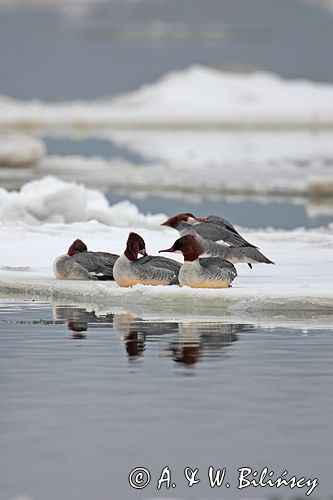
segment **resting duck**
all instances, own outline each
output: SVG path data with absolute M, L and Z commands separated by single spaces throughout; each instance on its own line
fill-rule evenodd
M 264 263 L 269 264 L 275 264 L 269 259 L 255 246 L 248 242 L 241 236 L 230 222 L 217 216 L 212 215 L 204 219 L 200 218 L 196 218 L 193 214 L 187 213 L 183 213 L 170 218 L 161 225 L 171 227 L 177 230 L 181 236 L 190 235 L 195 236 L 199 243 L 204 249 L 206 254 L 219 257 L 233 263 L 247 263 L 251 269 L 253 264 Z M 221 243 L 223 241 L 229 245 Z
M 130 287 L 139 283 L 146 285 L 167 285 L 178 284 L 178 276 L 181 264 L 174 260 L 159 256 L 151 256 L 147 255 L 144 241 L 141 236 L 136 233 L 131 232 L 128 237 L 125 251 L 116 262 L 113 269 L 114 278 L 118 285 L 122 287 Z M 138 259 L 138 254 L 144 255 Z
M 67 254 L 59 257 L 54 261 L 53 268 L 54 274 L 57 279 L 78 280 L 113 280 L 113 268 L 115 263 L 119 256 L 117 255 L 105 252 L 98 252 L 88 251 L 86 244 L 82 240 L 78 239 L 71 244 L 68 250 Z
M 181 286 L 188 286 L 194 288 L 225 288 L 229 287 L 231 283 L 238 274 L 233 264 L 218 257 L 199 258 L 206 252 L 194 236 L 188 235 L 177 239 L 172 247 L 168 249 L 159 252 L 181 252 L 184 257 L 184 263 L 179 273 L 179 282 Z

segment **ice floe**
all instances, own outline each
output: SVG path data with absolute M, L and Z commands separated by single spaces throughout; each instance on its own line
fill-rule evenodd
M 45 150 L 43 142 L 35 137 L 23 135 L 0 134 L 0 167 L 25 167 L 35 165 L 40 161 L 44 154 Z
M 63 156 L 45 156 L 34 169 L 14 168 L 0 168 L 0 184 L 9 188 L 17 188 L 32 178 L 40 178 L 46 175 L 55 175 L 66 180 L 75 180 L 93 187 L 108 186 L 113 189 L 138 190 L 157 193 L 192 192 L 199 194 L 219 193 L 242 194 L 257 194 L 327 196 L 333 192 L 333 131 L 312 132 L 308 131 L 261 131 L 224 131 L 220 130 L 162 131 L 105 130 L 79 136 L 71 135 L 77 139 L 77 152 L 81 151 L 79 138 L 94 138 L 94 151 L 97 155 L 86 157 L 79 155 Z M 125 157 L 100 158 L 98 148 L 99 144 L 97 139 L 110 140 L 110 151 L 115 143 L 125 152 Z M 133 164 L 128 158 L 139 154 L 141 161 Z M 59 131 L 55 135 L 59 140 L 65 136 Z M 15 149 L 12 156 L 17 154 Z
M 332 167 L 321 161 L 308 162 L 307 166 L 290 160 L 253 163 L 250 161 L 233 165 L 227 162 L 205 165 L 195 165 L 191 167 L 186 165 L 172 166 L 167 166 L 161 163 L 137 165 L 122 159 L 108 160 L 96 157 L 70 156 L 49 156 L 40 162 L 39 166 L 28 172 L 24 169 L 0 169 L 0 176 L 1 184 L 11 189 L 18 188 L 31 179 L 40 179 L 46 176 L 55 176 L 66 181 L 84 182 L 86 186 L 128 191 L 141 191 L 145 193 L 157 193 L 164 196 L 177 193 L 200 194 L 198 195 L 211 194 L 295 196 L 323 197 L 331 196 L 333 192 L 333 176 Z
M 141 89 L 115 98 L 91 101 L 45 102 L 35 100 L 26 102 L 13 99 L 4 96 L 0 98 L 0 126 L 23 127 L 99 127 L 103 126 L 126 127 L 198 127 L 203 128 L 220 126 L 236 128 L 251 127 L 291 127 L 312 128 L 333 126 L 333 85 L 302 80 L 287 80 L 273 74 L 263 72 L 249 73 L 236 73 L 195 65 L 182 70 L 168 73 L 153 84 L 144 85 Z
M 74 178 L 94 185 L 98 185 L 97 173 L 105 186 L 109 186 L 113 189 L 134 190 L 140 190 L 150 192 L 172 192 L 217 194 L 221 193 L 240 194 L 257 194 L 321 196 L 333 194 L 333 172 L 331 167 L 319 161 L 309 162 L 306 166 L 290 160 L 265 162 L 247 162 L 231 163 L 222 161 L 205 165 L 177 165 L 167 166 L 162 163 L 158 163 L 146 165 L 137 165 L 122 160 L 108 161 L 100 158 L 68 157 L 53 156 L 45 158 L 38 171 L 38 175 L 53 174 L 65 179 Z
M 110 304 L 115 308 L 142 310 L 157 314 L 163 312 L 169 315 L 210 315 L 257 316 L 306 314 L 311 315 L 333 315 L 333 281 L 327 278 L 333 273 L 333 235 L 330 230 L 260 231 L 244 232 L 244 236 L 251 240 L 276 262 L 276 266 L 257 265 L 252 271 L 245 265 L 238 266 L 239 275 L 230 289 L 218 290 L 206 290 L 175 286 L 155 287 L 139 285 L 132 288 L 120 288 L 113 282 L 104 283 L 63 281 L 55 279 L 52 274 L 52 263 L 55 258 L 66 251 L 71 241 L 77 237 L 82 238 L 91 250 L 104 250 L 119 253 L 123 251 L 129 228 L 109 227 L 93 221 L 87 223 L 57 224 L 46 224 L 30 227 L 21 223 L 14 225 L 2 223 L 0 229 L 1 266 L 0 273 L 0 288 L 2 297 L 11 292 L 22 293 L 31 298 L 50 298 Z M 137 231 L 144 237 L 149 253 L 154 254 L 176 239 L 177 233 L 170 229 L 152 229 L 133 226 L 131 230 Z M 28 265 L 28 270 L 21 269 Z

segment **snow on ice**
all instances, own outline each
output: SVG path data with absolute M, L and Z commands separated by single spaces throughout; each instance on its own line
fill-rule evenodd
M 141 89 L 115 98 L 91 101 L 45 102 L 36 100 L 24 102 L 3 96 L 0 99 L 0 126 L 15 127 L 94 127 L 98 126 L 131 127 L 199 127 L 203 128 L 220 126 L 237 128 L 252 127 L 280 127 L 312 128 L 333 126 L 333 85 L 302 80 L 287 80 L 273 74 L 262 72 L 244 74 L 228 72 L 202 66 L 194 65 L 180 71 L 175 71 L 167 74 L 154 83 L 145 85 Z
M 163 215 L 147 216 L 139 213 L 135 206 L 126 202 L 111 207 L 101 193 L 74 184 L 49 178 L 25 185 L 20 193 L 9 193 L 1 190 L 0 205 L 5 201 L 5 207 L 0 212 L 0 289 L 2 293 L 15 292 L 25 293 L 30 296 L 63 298 L 80 301 L 107 302 L 120 307 L 136 304 L 157 311 L 194 311 L 198 314 L 246 313 L 277 314 L 294 313 L 298 311 L 327 314 L 333 314 L 333 281 L 326 279 L 333 273 L 333 239 L 332 228 L 311 230 L 277 231 L 242 231 L 245 237 L 259 246 L 266 255 L 275 261 L 276 265 L 257 265 L 251 270 L 245 265 L 238 265 L 239 275 L 230 289 L 222 290 L 201 290 L 174 286 L 164 287 L 136 286 L 130 289 L 120 288 L 114 283 L 77 282 L 56 280 L 52 274 L 52 263 L 56 257 L 66 252 L 71 242 L 79 237 L 85 241 L 90 249 L 122 253 L 129 231 L 133 230 L 141 234 L 145 240 L 148 252 L 152 254 L 170 245 L 179 236 L 176 231 L 158 226 L 163 219 Z

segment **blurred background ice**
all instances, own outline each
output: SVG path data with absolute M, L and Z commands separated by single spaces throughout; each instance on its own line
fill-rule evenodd
M 111 203 L 129 199 L 143 212 L 172 214 L 185 208 L 201 215 L 212 213 L 223 214 L 238 224 L 254 228 L 269 226 L 279 228 L 328 226 L 333 212 L 332 190 L 333 60 L 333 15 L 328 1 L 294 0 L 225 0 L 191 1 L 191 9 L 187 0 L 71 0 L 0 0 L 0 184 L 7 190 L 18 189 L 27 182 L 50 174 L 103 190 Z

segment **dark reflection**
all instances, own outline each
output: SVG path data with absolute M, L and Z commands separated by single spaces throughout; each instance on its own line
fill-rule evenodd
M 81 340 L 86 338 L 86 333 L 88 329 L 88 326 L 92 328 L 96 327 L 96 324 L 112 324 L 113 318 L 112 314 L 101 315 L 97 316 L 95 311 L 87 311 L 84 307 L 80 307 L 63 305 L 58 305 L 54 307 L 54 319 L 57 321 L 66 321 L 68 330 L 72 332 L 72 338 L 76 340 Z
M 184 344 L 175 343 L 170 345 L 170 351 L 172 354 L 173 360 L 176 362 L 182 363 L 186 365 L 191 365 L 195 364 L 198 360 L 202 353 L 203 347 L 201 343 L 197 346 L 192 346 Z
M 87 330 L 87 323 L 84 323 L 68 321 L 67 325 L 68 329 L 72 332 L 72 338 L 75 339 L 83 339 L 87 338 L 85 333 Z
M 221 322 L 158 322 L 143 320 L 135 318 L 129 314 L 114 314 L 113 328 L 122 340 L 129 359 L 135 359 L 144 353 L 146 343 L 156 341 L 156 336 L 167 335 L 171 335 L 175 338 L 168 345 L 166 350 L 175 362 L 190 366 L 196 364 L 204 354 L 211 356 L 220 356 L 224 354 L 225 348 L 238 340 L 238 333 L 247 332 L 253 329 L 253 325 L 225 324 Z
M 54 318 L 58 321 L 66 321 L 68 329 L 72 332 L 72 339 L 79 340 L 85 339 L 88 329 L 112 327 L 123 345 L 129 361 L 134 361 L 143 357 L 148 344 L 159 343 L 168 337 L 166 345 L 161 350 L 171 357 L 174 362 L 188 366 L 193 366 L 204 357 L 209 358 L 227 356 L 227 348 L 239 340 L 239 334 L 254 330 L 254 325 L 232 324 L 215 321 L 157 321 L 138 318 L 129 313 L 112 314 L 86 310 L 83 306 L 79 307 L 62 305 L 56 305 L 54 309 Z
M 238 333 L 248 331 L 254 327 L 251 325 L 246 325 L 228 324 L 212 322 L 196 322 L 192 323 L 179 323 L 179 335 L 176 341 L 169 345 L 169 349 L 174 361 L 187 365 L 193 365 L 201 358 L 204 352 L 210 356 L 224 353 L 225 348 L 238 340 Z
M 144 354 L 143 353 L 145 349 L 145 339 L 146 339 L 145 335 L 142 335 L 138 332 L 131 332 L 124 340 L 125 347 L 129 358 L 136 358 L 142 354 Z
M 156 336 L 167 334 L 177 334 L 177 323 L 165 322 L 159 322 L 145 321 L 135 317 L 130 314 L 124 313 L 122 314 L 115 314 L 113 320 L 113 328 L 124 344 L 129 360 L 133 360 L 136 359 L 144 353 L 145 349 L 146 340 L 152 339 Z

